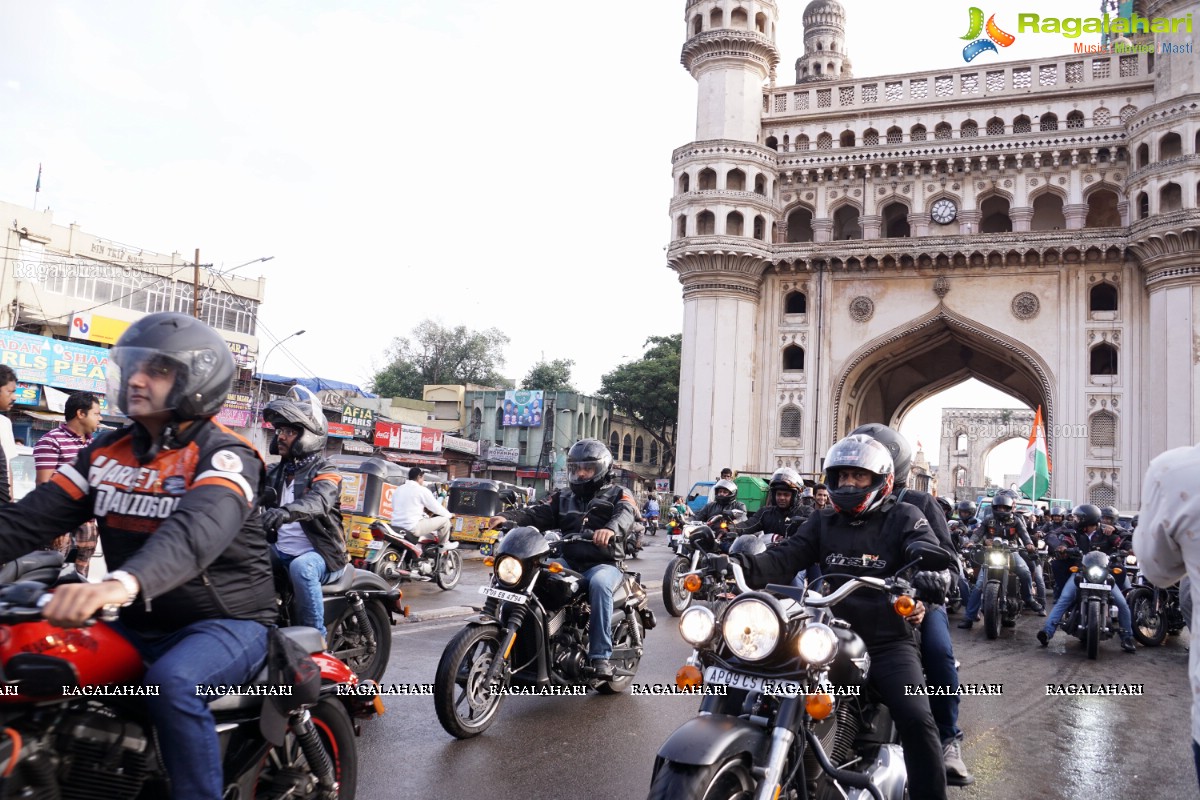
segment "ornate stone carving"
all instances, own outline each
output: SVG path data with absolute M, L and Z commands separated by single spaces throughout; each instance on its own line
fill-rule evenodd
M 1036 317 L 1040 310 L 1040 302 L 1035 294 L 1028 292 L 1022 292 L 1015 295 L 1010 306 L 1013 314 L 1017 319 L 1026 320 Z
M 950 289 L 948 279 L 946 276 L 938 276 L 935 280 L 933 288 L 935 295 L 940 298 L 944 298 Z
M 849 313 L 852 319 L 859 322 L 866 322 L 873 316 L 874 310 L 874 302 L 868 297 L 860 295 L 854 298 L 849 305 Z

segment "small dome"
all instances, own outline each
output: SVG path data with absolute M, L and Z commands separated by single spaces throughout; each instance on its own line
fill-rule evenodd
M 834 14 L 843 18 L 845 17 L 845 11 L 842 5 L 836 0 L 812 0 L 803 12 L 803 17 L 807 18 L 812 14 L 823 13 Z

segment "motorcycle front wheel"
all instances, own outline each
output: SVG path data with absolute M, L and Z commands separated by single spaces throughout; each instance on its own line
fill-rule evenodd
M 440 557 L 438 570 L 434 580 L 443 591 L 453 589 L 458 583 L 462 574 L 462 557 L 458 549 L 443 551 Z
M 988 639 L 997 639 L 1000 631 L 1002 611 L 999 596 L 999 582 L 988 582 L 984 588 L 983 599 L 983 612 L 985 627 L 985 634 Z
M 469 627 L 459 632 L 448 644 L 440 660 L 435 674 L 434 691 L 434 704 L 438 719 L 444 729 L 456 738 L 467 739 L 481 734 L 494 722 L 505 695 L 492 692 L 484 680 L 494 659 L 498 656 L 505 632 L 495 624 Z
M 311 718 L 321 744 L 333 768 L 334 776 L 339 784 L 338 800 L 353 800 L 356 794 L 358 757 L 353 723 L 341 702 L 333 697 L 326 697 L 310 710 Z M 268 751 L 259 766 L 259 770 L 251 796 L 260 800 L 271 798 L 317 798 L 322 796 L 316 784 L 315 778 L 298 739 L 289 727 L 283 744 Z M 311 787 L 313 791 L 305 791 L 305 787 Z
M 662 584 L 663 600 L 667 612 L 674 617 L 679 617 L 692 603 L 693 595 L 684 588 L 682 575 L 690 565 L 688 561 L 682 558 L 676 558 L 667 565 Z
M 360 680 L 372 680 L 380 682 L 388 666 L 392 640 L 391 623 L 387 612 L 378 600 L 364 602 L 368 623 L 376 646 L 373 652 L 369 649 L 367 638 L 361 633 L 352 607 L 347 606 L 339 617 L 331 623 L 327 620 L 327 645 L 331 653 L 347 664 Z
M 1096 600 L 1088 602 L 1087 613 L 1086 646 L 1088 659 L 1094 660 L 1098 658 L 1099 649 L 1100 633 L 1103 626 L 1102 620 L 1103 604 Z
M 681 797 L 690 800 L 750 800 L 754 795 L 756 783 L 749 764 L 740 756 L 733 756 L 712 765 L 687 765 L 669 761 L 664 761 L 655 776 L 647 800 L 676 800 Z
M 1151 590 L 1141 587 L 1133 589 L 1126 598 L 1131 613 L 1133 634 L 1136 640 L 1145 646 L 1157 647 L 1163 643 L 1167 634 L 1165 616 L 1154 608 L 1153 594 Z

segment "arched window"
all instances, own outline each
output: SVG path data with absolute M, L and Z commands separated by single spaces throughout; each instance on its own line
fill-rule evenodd
M 1006 198 L 999 196 L 991 196 L 984 200 L 980 207 L 981 218 L 980 227 L 980 233 L 1012 232 L 1012 224 L 1009 214 L 1009 203 Z
M 785 348 L 783 352 L 783 371 L 803 371 L 805 367 L 805 354 L 803 348 L 793 344 Z
M 968 437 L 966 433 L 961 432 L 956 435 L 956 452 L 961 453 L 965 453 L 968 449 Z
M 887 144 L 898 144 L 903 142 L 903 132 L 898 126 L 892 126 L 887 130 L 886 137 Z
M 817 150 L 828 150 L 832 149 L 832 136 L 827 132 L 820 134 L 817 139 Z
M 1100 311 L 1118 311 L 1119 294 L 1116 286 L 1105 281 L 1094 284 L 1089 293 L 1089 310 L 1093 312 Z
M 812 211 L 802 206 L 793 210 L 787 218 L 787 242 L 791 243 L 808 242 L 813 242 Z
M 709 25 L 710 29 L 722 28 L 723 24 L 723 13 L 722 9 L 718 7 L 713 9 L 710 14 L 709 20 Z
M 640 436 L 636 438 L 634 453 L 634 463 L 642 463 L 644 459 L 644 445 L 643 438 Z
M 921 141 L 926 141 L 926 128 L 922 125 L 914 125 L 910 131 L 910 141 L 916 142 Z
M 710 211 L 703 211 L 697 217 L 697 235 L 702 236 L 710 236 L 715 234 L 715 215 Z
M 766 195 L 766 179 L 764 175 L 760 174 L 755 176 L 754 187 L 755 194 Z
M 1116 416 L 1107 410 L 1101 410 L 1091 415 L 1088 424 L 1089 445 L 1093 447 L 1115 447 L 1116 433 Z
M 685 215 L 681 215 L 677 220 L 676 238 L 686 238 L 687 219 Z
M 1139 145 L 1136 151 L 1136 168 L 1142 168 L 1148 165 L 1149 161 L 1149 144 L 1144 143 Z
M 868 128 L 863 135 L 863 144 L 867 146 L 875 146 L 879 144 L 879 134 L 874 128 Z
M 884 238 L 905 238 L 911 235 L 910 225 L 908 221 L 908 207 L 896 201 L 885 205 L 882 211 L 882 232 Z
M 709 190 L 714 190 L 717 188 L 716 183 L 716 172 L 710 168 L 704 168 L 699 174 L 698 188 L 702 191 Z
M 657 465 L 659 458 L 659 450 L 657 441 L 652 439 L 650 443 L 649 452 L 649 465 Z
M 502 408 L 497 408 L 496 412 L 495 423 L 494 441 L 496 445 L 501 445 L 503 441 L 503 425 L 504 417 Z
M 760 12 L 756 14 L 755 21 L 755 25 L 757 32 L 765 34 L 766 32 L 766 15 Z
M 1075 110 L 1068 113 L 1066 124 L 1067 129 L 1083 129 L 1085 120 L 1084 115 L 1081 111 Z
M 472 408 L 471 438 L 479 438 L 480 433 L 482 426 L 482 411 L 479 407 Z
M 731 236 L 743 236 L 744 220 L 743 215 L 739 212 L 734 211 L 729 213 L 726 220 L 726 235 Z
M 834 213 L 833 222 L 833 240 L 838 241 L 862 238 L 862 230 L 859 220 L 859 211 L 855 206 L 843 205 Z
M 693 17 L 692 21 L 691 32 L 693 36 L 697 35 L 702 32 L 702 16 L 698 14 Z
M 1036 197 L 1033 203 L 1033 216 L 1031 222 L 1031 230 L 1040 231 L 1062 229 L 1066 227 L 1065 218 L 1063 211 L 1063 201 L 1059 196 L 1051 192 L 1046 192 Z
M 760 241 L 765 241 L 766 235 L 766 219 L 761 215 L 756 215 L 753 225 L 753 238 Z
M 1090 355 L 1090 376 L 1114 376 L 1118 374 L 1118 350 L 1113 346 L 1105 341 L 1092 348 Z
M 973 120 L 967 120 L 962 123 L 960 130 L 960 138 L 970 138 L 977 137 L 979 132 L 978 124 Z
M 943 122 L 935 126 L 935 140 L 947 140 L 952 138 L 952 127 L 949 123 Z
M 1102 107 L 1095 110 L 1093 114 L 1093 126 L 1102 127 L 1109 125 L 1111 122 L 1111 112 L 1106 108 Z
M 726 178 L 726 189 L 730 191 L 745 191 L 746 181 L 746 175 L 744 171 L 735 168 L 728 172 Z
M 801 410 L 797 407 L 793 405 L 788 405 L 783 408 L 780 415 L 779 438 L 799 438 L 801 435 L 802 417 Z
M 807 298 L 805 293 L 799 290 L 795 290 L 788 293 L 785 298 L 785 314 L 805 314 L 807 307 Z
M 1181 188 L 1177 183 L 1171 182 L 1164 185 L 1160 190 L 1159 205 L 1159 213 L 1168 213 L 1180 210 L 1182 207 L 1182 193 Z
M 1031 121 L 1029 117 L 1024 115 L 1020 115 L 1013 120 L 1013 134 L 1030 133 L 1032 129 Z
M 1052 113 L 1047 113 L 1042 115 L 1039 121 L 1041 132 L 1058 131 L 1058 119 L 1056 115 Z
M 1159 144 L 1159 161 L 1164 160 L 1182 155 L 1182 140 L 1178 133 L 1171 132 L 1162 137 Z
M 778 150 L 778 141 L 776 137 L 770 135 L 765 141 L 765 146 L 773 150 Z
M 810 138 L 805 134 L 799 134 L 795 141 L 795 150 L 800 151 L 806 151 L 810 149 Z
M 839 141 L 839 147 L 844 148 L 851 148 L 855 146 L 855 135 L 853 131 L 847 130 L 840 134 Z
M 690 175 L 684 172 L 679 179 L 679 193 L 686 193 L 690 191 Z
M 1006 128 L 1004 121 L 997 117 L 992 117 L 987 123 L 986 128 L 986 132 L 988 136 L 997 135 L 1004 135 Z
M 1137 203 L 1138 219 L 1143 220 L 1149 218 L 1149 200 L 1147 192 L 1140 192 L 1137 198 Z
M 615 431 L 611 433 L 609 440 L 609 449 L 614 459 L 619 459 L 619 436 Z
M 623 437 L 622 460 L 628 462 L 632 460 L 632 438 L 628 433 Z
M 1085 220 L 1085 228 L 1121 226 L 1121 221 L 1117 196 L 1114 192 L 1107 190 L 1095 190 L 1087 198 L 1088 211 Z
M 748 29 L 749 25 L 749 18 L 746 10 L 740 7 L 734 9 L 731 13 L 731 27 L 741 29 Z

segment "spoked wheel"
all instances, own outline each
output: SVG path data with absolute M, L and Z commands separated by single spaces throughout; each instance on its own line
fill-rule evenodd
M 671 761 L 665 761 L 656 774 L 647 800 L 676 800 L 683 797 L 692 800 L 749 800 L 754 796 L 755 782 L 750 767 L 742 757 L 735 756 L 713 765 L 701 766 L 679 764 Z
M 470 626 L 460 632 L 448 643 L 436 670 L 434 688 L 434 705 L 440 723 L 447 732 L 459 739 L 471 738 L 484 732 L 494 721 L 504 696 L 485 684 L 485 678 L 493 661 L 498 655 L 503 637 L 503 630 L 498 625 Z
M 329 651 L 349 666 L 361 680 L 381 681 L 389 662 L 392 638 L 391 623 L 387 612 L 378 601 L 365 602 L 365 609 L 374 645 L 373 651 L 368 640 L 360 630 L 352 608 L 347 606 L 339 617 L 332 623 L 327 622 L 327 643 Z
M 662 589 L 665 608 L 669 614 L 676 617 L 680 616 L 692 603 L 693 595 L 684 588 L 682 575 L 686 572 L 689 566 L 689 562 L 682 558 L 676 558 L 667 565 L 662 584 Z
M 632 639 L 630 625 L 642 625 L 635 612 L 635 620 L 622 620 L 614 632 L 612 638 L 614 648 L 632 646 Z M 616 694 L 625 691 L 632 683 L 635 675 L 617 676 L 611 680 L 597 685 L 597 691 L 602 694 Z M 636 673 L 640 660 L 639 656 L 632 656 L 625 659 L 612 658 L 614 665 L 631 672 Z
M 261 763 L 252 796 L 260 800 L 316 798 L 323 797 L 315 775 L 295 734 L 289 728 L 282 745 L 269 750 Z M 342 703 L 334 697 L 325 697 L 309 711 L 320 742 L 333 768 L 334 776 L 339 785 L 338 800 L 354 800 L 357 786 L 357 746 L 352 722 Z
M 1145 646 L 1161 646 L 1167 634 L 1165 615 L 1154 608 L 1153 593 L 1149 590 L 1142 588 L 1136 588 L 1126 597 L 1131 612 L 1133 633 L 1136 640 Z
M 458 549 L 443 551 L 440 557 L 439 569 L 435 578 L 437 585 L 444 590 L 453 589 L 458 583 L 462 574 L 462 557 Z
M 397 550 L 389 546 L 384 551 L 377 562 L 369 568 L 390 584 L 396 585 L 400 582 L 398 577 L 401 566 L 401 555 Z

